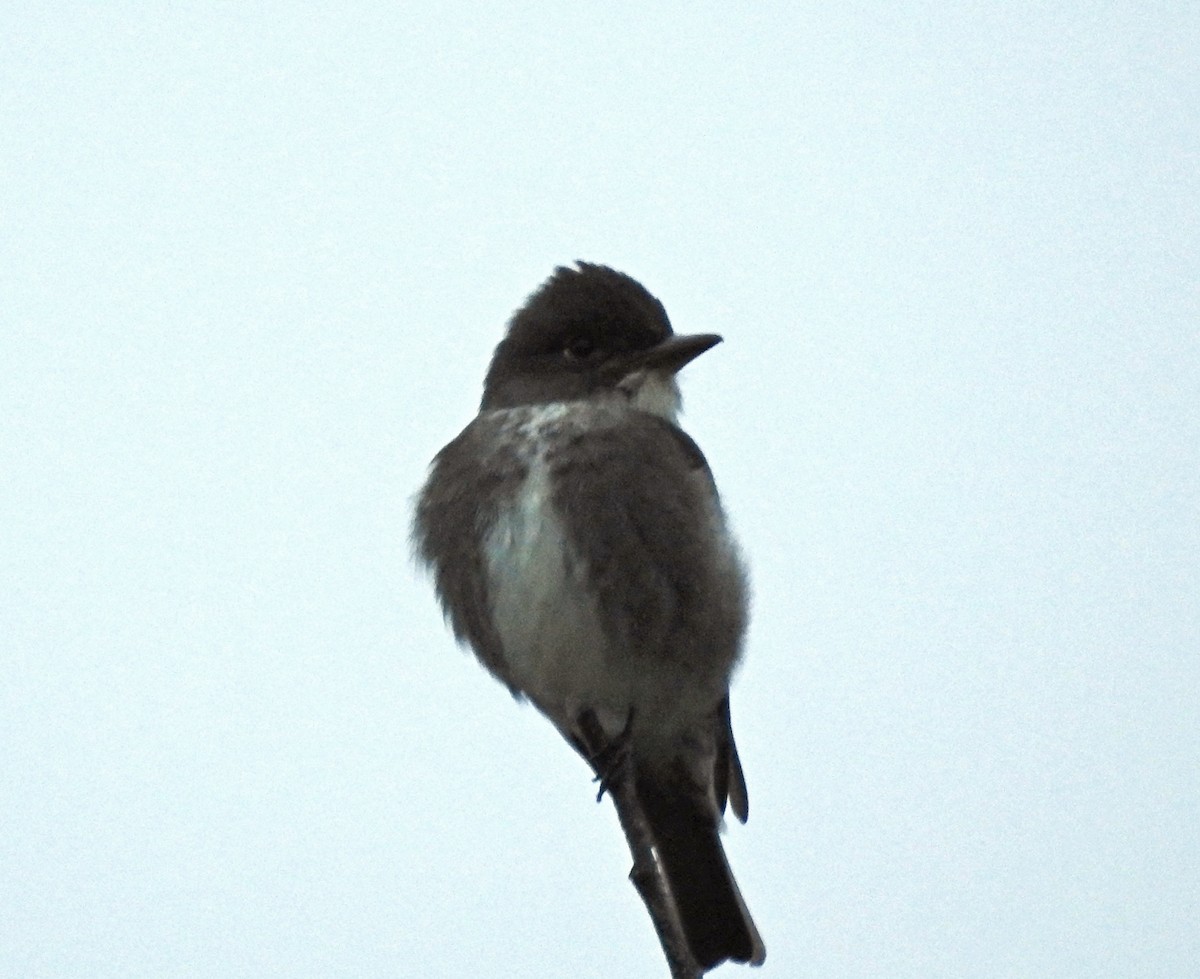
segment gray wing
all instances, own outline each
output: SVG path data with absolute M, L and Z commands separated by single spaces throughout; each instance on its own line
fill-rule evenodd
M 714 770 L 714 791 L 718 803 L 723 813 L 727 800 L 739 822 L 745 823 L 748 818 L 748 793 L 732 730 L 729 697 L 725 696 L 718 713 L 716 741 L 717 749 Z
M 504 487 L 522 479 L 525 466 L 513 452 L 484 450 L 489 421 L 479 417 L 434 458 L 428 479 L 418 501 L 413 529 L 413 539 L 417 556 L 432 571 L 438 596 L 457 639 L 470 645 L 483 665 L 518 697 L 505 665 L 501 642 L 495 631 L 489 609 L 488 584 L 481 543 L 489 527 L 494 523 Z
M 614 640 L 638 655 L 686 660 L 690 671 L 726 678 L 737 656 L 746 624 L 746 580 L 735 546 L 727 531 L 713 482 L 701 451 L 686 434 L 657 416 L 630 411 L 619 425 L 597 426 L 580 431 L 547 459 L 554 473 L 554 504 L 586 565 L 587 576 L 597 591 L 602 617 Z

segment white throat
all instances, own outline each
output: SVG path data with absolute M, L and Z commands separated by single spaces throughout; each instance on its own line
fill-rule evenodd
M 662 371 L 642 369 L 634 372 L 626 377 L 616 386 L 626 396 L 633 407 L 639 410 L 658 415 L 673 423 L 677 421 L 682 401 L 679 387 L 674 375 Z

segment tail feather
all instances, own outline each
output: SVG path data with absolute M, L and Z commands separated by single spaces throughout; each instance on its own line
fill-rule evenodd
M 668 883 L 689 948 L 698 964 L 706 971 L 727 959 L 759 965 L 765 959 L 765 948 L 742 899 L 725 856 L 719 835 L 717 816 L 709 801 L 689 785 L 664 779 L 657 773 L 636 778 L 636 790 L 651 830 L 657 856 Z

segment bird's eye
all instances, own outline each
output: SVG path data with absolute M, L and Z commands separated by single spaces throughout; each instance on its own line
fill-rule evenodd
M 570 361 L 585 361 L 595 352 L 595 345 L 591 339 L 585 336 L 578 336 L 571 339 L 564 349 L 564 357 Z

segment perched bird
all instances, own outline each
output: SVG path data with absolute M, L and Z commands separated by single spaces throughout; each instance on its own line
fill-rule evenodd
M 457 638 L 471 646 L 484 666 L 517 696 L 529 699 L 580 752 L 589 753 L 586 720 L 597 721 L 607 743 L 597 767 L 605 777 L 630 776 L 692 958 L 706 970 L 726 960 L 761 964 L 766 952 L 727 863 L 718 832 L 727 800 L 743 823 L 748 810 L 745 784 L 730 725 L 729 686 L 747 624 L 747 578 L 703 453 L 676 424 L 681 401 L 675 374 L 722 337 L 674 334 L 663 305 L 637 281 L 606 266 L 583 263 L 557 269 L 513 316 L 491 359 L 478 416 L 435 457 L 417 506 L 413 537 L 419 557 L 431 569 L 439 597 Z

